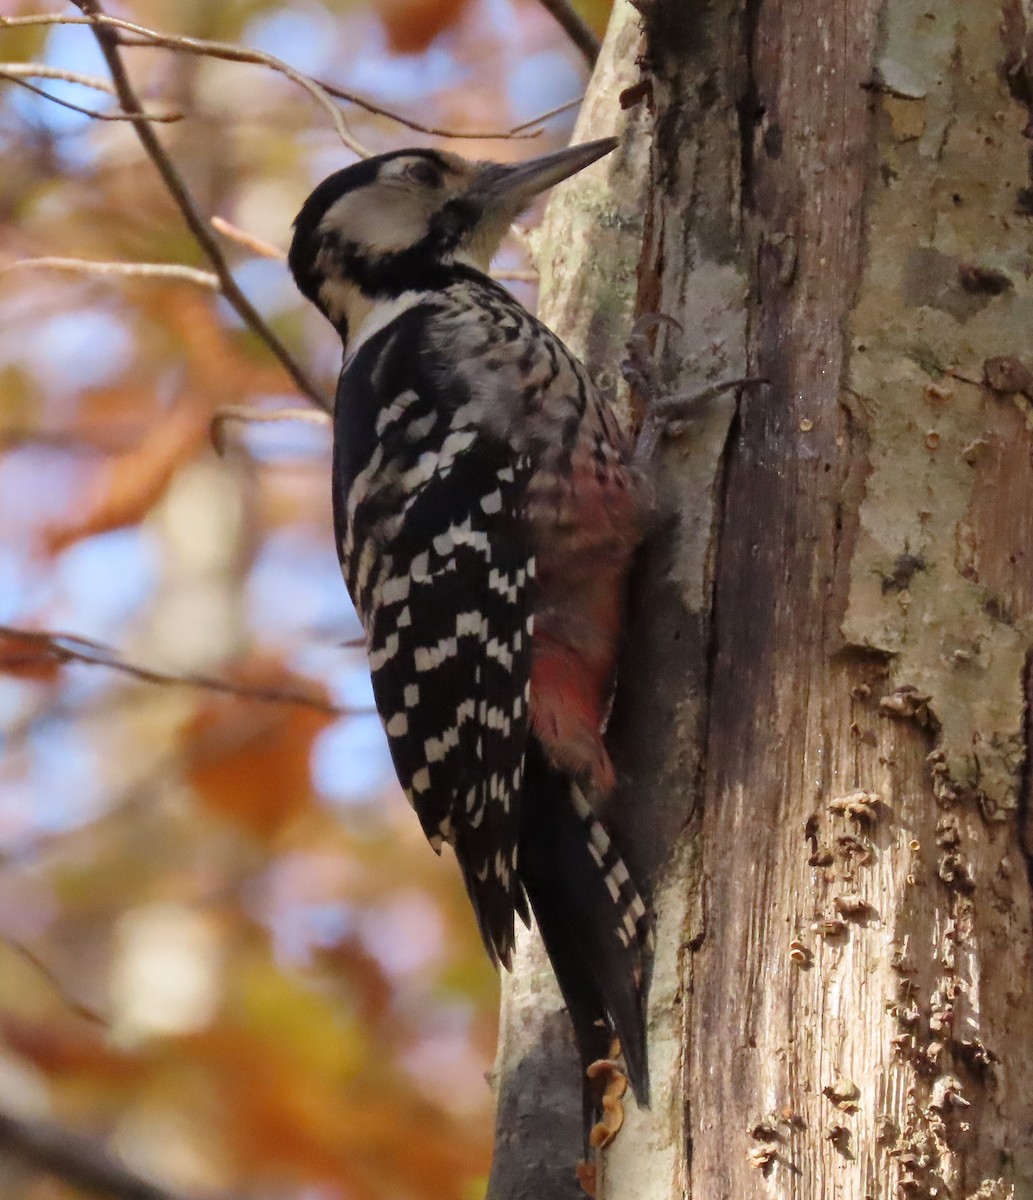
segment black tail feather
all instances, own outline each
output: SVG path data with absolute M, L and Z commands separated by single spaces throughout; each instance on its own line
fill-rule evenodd
M 643 970 L 649 935 L 645 910 L 622 862 L 575 784 L 549 764 L 533 736 L 528 745 L 522 803 L 519 872 L 572 1021 L 584 1070 L 592 1061 L 608 1057 L 613 1032 L 619 1037 L 632 1090 L 640 1106 L 648 1104 L 649 1093 L 642 991 Z M 585 1121 L 591 1124 L 596 1101 L 585 1080 Z
M 508 970 L 512 970 L 512 953 L 514 942 L 514 915 L 519 916 L 526 926 L 530 920 L 526 899 L 518 882 L 514 879 L 512 886 L 504 886 L 495 874 L 486 873 L 484 879 L 478 878 L 468 866 L 469 858 L 463 851 L 461 840 L 456 847 L 458 861 L 462 870 L 464 881 L 477 921 L 483 944 L 494 966 L 500 964 Z

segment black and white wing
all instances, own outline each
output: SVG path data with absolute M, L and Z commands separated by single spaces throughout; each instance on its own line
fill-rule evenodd
M 526 902 L 516 872 L 519 811 L 527 737 L 531 658 L 531 589 L 535 562 L 521 515 L 529 466 L 475 423 L 476 408 L 443 387 L 441 364 L 428 361 L 420 324 L 427 317 L 418 309 L 408 312 L 363 346 L 342 375 L 335 420 L 334 483 L 335 526 L 344 577 L 365 628 L 374 693 L 398 777 L 433 845 L 453 844 L 490 955 L 509 965 L 515 912 L 527 921 Z

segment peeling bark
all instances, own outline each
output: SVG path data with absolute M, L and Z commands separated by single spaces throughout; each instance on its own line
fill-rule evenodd
M 619 3 L 579 136 L 611 133 L 616 91 L 637 84 L 623 162 L 599 166 L 594 183 L 554 204 L 545 236 L 545 317 L 612 385 L 635 315 L 660 312 L 678 321 L 655 325 L 655 392 L 692 396 L 718 380 L 763 375 L 769 385 L 703 403 L 650 464 L 661 516 L 634 583 L 628 647 L 610 733 L 624 783 L 608 815 L 656 907 L 658 948 L 649 1005 L 653 1108 L 634 1112 L 600 1163 L 598 1196 L 658 1200 L 666 1196 L 994 1200 L 1033 1195 L 1033 1092 L 1024 1081 L 1033 1052 L 1029 706 L 1033 633 L 1033 376 L 1030 372 L 1033 14 L 1018 0 L 969 5 L 911 0 L 714 0 L 704 7 L 650 0 L 639 18 Z M 567 1037 L 539 1038 L 534 1023 L 560 1016 L 540 953 L 528 941 L 506 998 L 499 1150 L 490 1196 L 575 1197 L 576 1099 L 539 1142 L 511 1114 L 538 1110 L 560 1080 L 577 1096 Z M 517 1071 L 532 1050 L 542 1056 L 530 1095 L 516 1097 Z M 637 415 L 655 394 L 633 396 Z

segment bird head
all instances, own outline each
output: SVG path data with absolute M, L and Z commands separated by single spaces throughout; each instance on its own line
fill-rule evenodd
M 510 223 L 539 193 L 581 170 L 616 147 L 616 139 L 601 139 L 514 164 L 471 162 L 453 154 L 429 149 L 400 150 L 364 160 L 328 176 L 308 197 L 296 219 L 288 261 L 299 289 L 335 324 L 347 344 L 348 330 L 378 302 L 412 291 L 434 290 L 452 281 L 463 267 L 486 271 Z

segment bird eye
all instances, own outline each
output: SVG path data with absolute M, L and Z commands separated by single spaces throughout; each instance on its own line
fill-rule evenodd
M 406 169 L 406 175 L 414 182 L 422 186 L 433 188 L 439 187 L 441 183 L 441 176 L 437 167 L 428 160 L 420 158 L 413 161 Z

